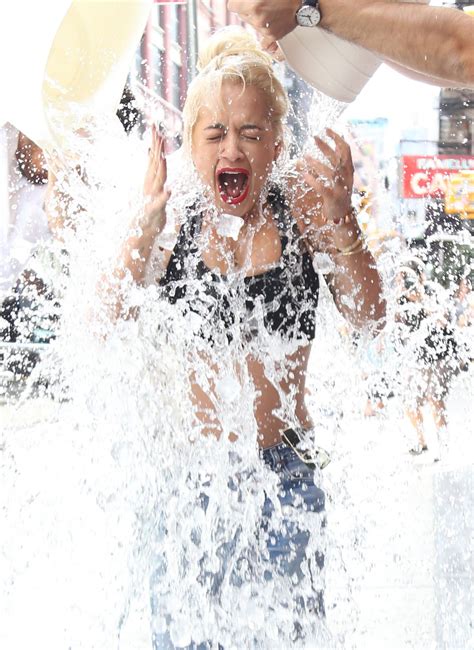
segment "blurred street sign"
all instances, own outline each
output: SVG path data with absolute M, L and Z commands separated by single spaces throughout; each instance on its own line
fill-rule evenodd
M 443 198 L 446 194 L 450 176 L 465 172 L 474 171 L 474 156 L 448 155 L 427 156 L 405 155 L 400 157 L 401 197 L 406 199 L 419 198 Z

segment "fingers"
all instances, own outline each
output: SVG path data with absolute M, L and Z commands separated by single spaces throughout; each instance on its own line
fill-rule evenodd
M 312 174 L 308 172 L 304 172 L 302 176 L 303 180 L 310 188 L 316 192 L 316 196 L 322 199 L 328 196 L 328 190 L 323 179 L 316 177 Z
M 340 135 L 330 129 L 326 129 L 326 135 L 334 141 L 333 147 L 319 137 L 315 137 L 315 143 L 327 161 L 322 162 L 311 155 L 305 155 L 305 164 L 300 165 L 299 170 L 305 183 L 322 200 L 321 222 L 324 223 L 337 225 L 343 222 L 350 209 L 350 199 L 352 188 L 352 175 L 353 171 L 350 147 Z
M 172 193 L 168 190 L 163 190 L 149 203 L 148 208 L 148 213 L 152 216 L 157 215 L 161 213 L 165 207 Z
M 347 171 L 353 172 L 353 166 L 351 149 L 349 145 L 342 136 L 328 128 L 327 131 L 328 135 L 333 139 L 336 145 L 336 152 L 340 156 L 341 166 L 345 167 Z
M 231 12 L 239 13 L 244 9 L 245 3 L 243 0 L 228 0 L 227 5 L 228 10 Z
M 144 234 L 154 236 L 164 228 L 166 221 L 166 206 L 172 192 L 164 190 L 150 200 L 150 201 L 145 207 L 143 218 L 140 224 Z
M 262 25 L 262 19 L 261 14 L 257 7 L 249 7 L 249 3 L 248 0 L 228 0 L 227 4 L 227 8 L 229 12 L 237 14 L 239 18 L 253 27 L 258 30 Z M 266 20 L 264 24 L 266 27 Z
M 348 145 L 344 138 L 339 134 L 335 131 L 328 127 L 326 130 L 327 134 L 333 139 L 337 146 L 341 148 L 348 147 Z
M 328 127 L 325 133 L 335 142 L 335 148 L 332 147 L 319 137 L 315 136 L 315 142 L 328 161 L 332 164 L 335 170 L 339 170 L 346 167 L 352 168 L 351 150 L 348 144 L 343 137 Z
M 148 168 L 145 179 L 144 191 L 146 196 L 151 197 L 155 197 L 162 191 L 167 179 L 167 167 L 165 155 L 165 137 L 159 133 L 155 125 L 152 125 L 152 134 L 151 145 L 148 153 L 149 155 Z
M 262 48 L 272 54 L 277 50 L 278 46 L 277 42 L 270 36 L 262 36 L 260 39 L 260 44 Z
M 280 62 L 285 60 L 285 57 L 281 49 L 276 41 L 273 36 L 261 36 L 260 42 L 262 49 L 269 53 L 273 58 L 275 60 Z
M 336 150 L 334 149 L 318 136 L 315 136 L 314 140 L 316 144 L 328 161 L 332 164 L 334 168 L 338 165 L 339 159 Z
M 151 145 L 149 151 L 149 155 L 152 162 L 156 165 L 158 165 L 161 158 L 164 150 L 165 139 L 163 135 L 159 133 L 156 125 L 152 124 L 152 138 Z

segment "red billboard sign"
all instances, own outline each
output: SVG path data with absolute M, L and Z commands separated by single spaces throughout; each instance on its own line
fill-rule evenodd
M 407 198 L 445 197 L 447 180 L 450 175 L 458 173 L 463 170 L 474 170 L 474 156 L 449 155 L 427 156 L 405 155 L 401 157 L 401 197 Z

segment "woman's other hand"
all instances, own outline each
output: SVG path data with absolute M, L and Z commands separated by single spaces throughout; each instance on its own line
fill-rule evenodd
M 327 250 L 335 252 L 346 249 L 352 245 L 359 235 L 360 231 L 351 207 L 351 202 L 354 171 L 350 147 L 340 135 L 328 128 L 325 133 L 335 142 L 332 147 L 319 137 L 315 137 L 315 143 L 325 158 L 325 163 L 308 154 L 297 165 L 299 180 L 296 184 L 294 203 L 294 213 L 301 231 L 307 238 L 311 250 Z
M 137 283 L 141 283 L 145 277 L 146 269 L 156 238 L 164 228 L 166 221 L 166 206 L 170 193 L 165 187 L 167 176 L 166 160 L 164 150 L 164 137 L 159 134 L 155 126 L 152 126 L 152 142 L 149 150 L 148 165 L 143 186 L 144 202 L 143 212 L 138 222 L 132 230 L 123 247 L 121 255 L 121 269 L 117 273 L 117 277 L 122 277 L 123 266 L 128 269 Z
M 165 144 L 164 137 L 159 134 L 154 124 L 152 130 L 152 142 L 149 151 L 149 159 L 144 184 L 144 195 L 145 205 L 144 214 L 140 225 L 144 236 L 153 239 L 163 230 L 166 220 L 166 205 L 170 195 L 169 191 L 165 189 L 165 185 L 167 178 L 167 168 L 164 148 Z

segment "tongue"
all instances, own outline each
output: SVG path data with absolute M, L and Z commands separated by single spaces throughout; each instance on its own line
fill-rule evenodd
M 222 190 L 225 194 L 231 198 L 235 198 L 241 195 L 244 190 L 246 183 L 246 176 L 242 173 L 234 174 L 222 173 L 220 176 L 220 186 Z

